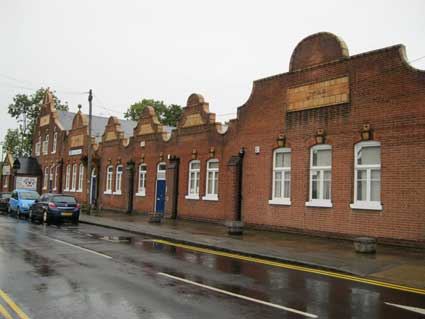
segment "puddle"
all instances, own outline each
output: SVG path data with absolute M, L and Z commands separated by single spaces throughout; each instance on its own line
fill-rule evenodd
M 92 238 L 103 240 L 110 242 L 121 243 L 129 243 L 132 241 L 132 237 L 128 236 L 107 236 L 99 234 L 94 233 L 90 233 L 86 235 Z

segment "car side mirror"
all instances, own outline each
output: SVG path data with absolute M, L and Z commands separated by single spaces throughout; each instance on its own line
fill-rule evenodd
M 34 202 L 34 203 L 38 203 L 39 201 L 37 198 Z

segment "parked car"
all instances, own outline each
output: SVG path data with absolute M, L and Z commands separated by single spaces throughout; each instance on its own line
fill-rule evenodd
M 78 224 L 80 211 L 80 204 L 76 201 L 75 197 L 71 195 L 57 194 L 44 194 L 30 207 L 30 218 L 31 222 L 35 222 L 36 219 L 40 222 L 45 222 L 49 225 L 50 224 L 59 224 L 68 221 L 72 222 L 74 224 Z
M 8 207 L 9 200 L 11 196 L 11 193 L 9 192 L 1 192 L 0 195 L 0 210 L 3 211 L 7 211 Z
M 8 205 L 8 213 L 11 215 L 15 214 L 18 219 L 22 217 L 28 217 L 29 209 L 34 202 L 38 199 L 40 195 L 36 191 L 30 190 L 21 189 L 17 189 L 12 192 Z

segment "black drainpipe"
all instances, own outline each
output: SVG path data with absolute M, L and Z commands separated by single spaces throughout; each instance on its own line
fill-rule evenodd
M 243 161 L 245 153 L 245 149 L 246 148 L 242 147 L 239 152 L 239 157 L 240 159 L 238 169 L 238 187 L 239 185 L 238 193 L 237 212 L 236 220 L 241 222 L 242 218 L 242 203 L 243 197 L 242 193 L 243 171 Z

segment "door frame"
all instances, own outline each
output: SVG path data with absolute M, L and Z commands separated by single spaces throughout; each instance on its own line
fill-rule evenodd
M 157 212 L 157 204 L 158 186 L 158 182 L 159 180 L 163 180 L 165 181 L 165 185 L 164 196 L 166 192 L 166 164 L 165 162 L 159 162 L 157 165 L 155 185 L 155 197 L 154 212 Z M 165 169 L 163 170 L 161 170 L 159 169 L 161 165 L 165 165 Z M 159 174 L 157 174 L 161 172 L 162 174 L 162 172 L 164 173 L 163 178 L 158 176 L 160 175 Z M 165 196 L 164 198 L 164 210 L 165 208 Z M 161 213 L 164 214 L 164 212 Z

